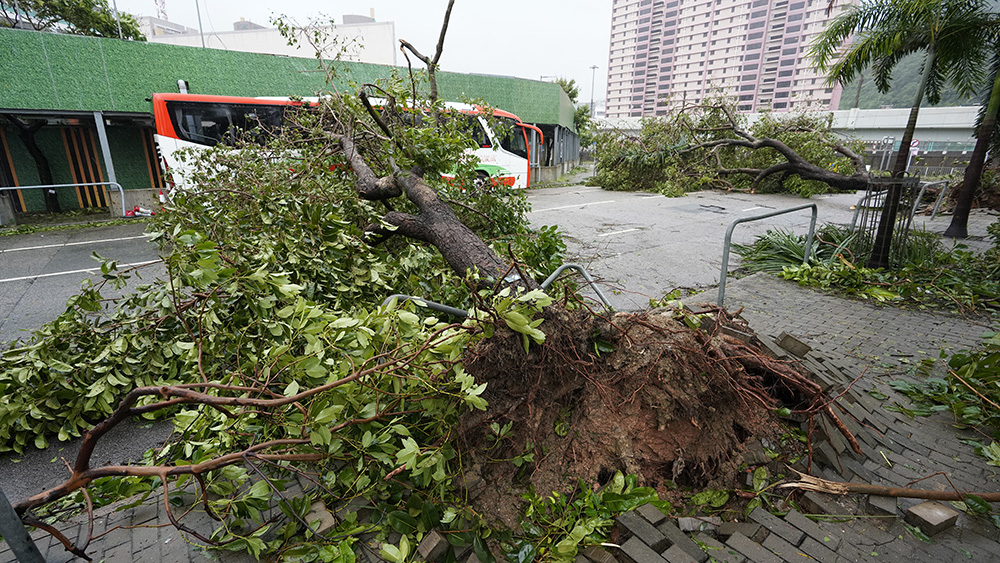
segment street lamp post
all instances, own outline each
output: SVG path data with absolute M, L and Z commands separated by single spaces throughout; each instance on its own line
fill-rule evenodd
M 593 65 L 590 67 L 592 71 L 592 91 L 590 109 L 590 117 L 593 118 L 595 114 L 594 97 L 594 93 L 595 81 L 597 65 Z

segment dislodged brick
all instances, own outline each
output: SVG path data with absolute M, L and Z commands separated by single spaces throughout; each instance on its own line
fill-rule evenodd
M 879 516 L 896 516 L 898 509 L 898 498 L 878 495 L 869 495 L 867 499 L 866 506 L 867 512 L 872 515 Z
M 727 546 L 731 547 L 743 555 L 750 561 L 757 563 L 783 563 L 780 558 L 758 544 L 752 541 L 741 533 L 737 532 L 730 536 L 726 543 Z
M 720 518 L 716 517 L 679 517 L 677 524 L 681 531 L 686 532 L 714 531 L 722 523 Z
M 305 520 L 313 525 L 313 529 L 316 533 L 321 535 L 338 525 L 336 518 L 330 513 L 323 501 L 317 500 L 311 505 Z
M 641 516 L 654 525 L 658 524 L 667 518 L 666 516 L 661 510 L 651 503 L 647 503 L 637 508 L 636 510 Z
M 746 560 L 744 556 L 734 549 L 724 545 L 705 533 L 698 533 L 695 537 L 700 544 L 704 547 L 710 559 L 722 563 L 744 563 Z
M 665 521 L 655 528 L 666 536 L 670 544 L 678 546 L 699 562 L 703 561 L 708 558 L 704 551 L 689 537 L 670 521 Z
M 669 563 L 697 563 L 699 562 L 677 545 L 673 545 L 660 555 Z
M 663 563 L 663 558 L 656 552 L 636 537 L 632 537 L 624 543 L 621 547 L 622 552 L 635 563 Z
M 716 535 L 720 538 L 724 540 L 736 533 L 740 533 L 758 543 L 762 542 L 768 532 L 760 524 L 749 522 L 744 523 L 728 522 L 724 522 L 716 531 Z
M 807 353 L 811 351 L 811 347 L 797 338 L 783 331 L 779 335 L 776 342 L 779 346 L 794 355 L 800 358 L 804 357 Z
M 910 508 L 906 511 L 905 520 L 912 525 L 919 527 L 926 535 L 933 535 L 955 525 L 959 516 L 958 512 L 937 501 L 929 501 L 921 503 Z
M 776 534 L 789 542 L 793 545 L 799 545 L 805 537 L 805 533 L 799 529 L 771 514 L 761 507 L 757 507 L 750 515 L 750 519 L 769 529 L 772 533 L 772 535 Z
M 449 545 L 446 539 L 436 530 L 432 530 L 426 535 L 417 547 L 418 552 L 424 561 L 435 561 L 442 557 L 447 550 Z
M 820 525 L 800 513 L 796 510 L 790 510 L 784 517 L 785 521 L 806 533 L 809 536 L 827 547 L 831 550 L 836 551 L 839 546 L 841 541 L 840 537 L 828 530 L 822 529 Z
M 822 493 L 811 491 L 807 491 L 800 500 L 800 504 L 810 513 L 815 514 L 821 514 L 836 515 L 845 514 L 845 508 L 835 502 L 832 496 Z
M 633 511 L 620 515 L 617 519 L 618 524 L 627 530 L 656 553 L 662 552 L 673 542 L 669 542 L 667 536 L 635 512 Z

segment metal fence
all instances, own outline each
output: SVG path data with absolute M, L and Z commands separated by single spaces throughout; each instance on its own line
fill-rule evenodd
M 75 188 L 93 186 L 106 186 L 115 189 L 119 192 L 121 200 L 121 216 L 125 217 L 125 202 L 124 191 L 121 185 L 116 182 L 86 182 L 84 183 L 56 184 L 44 185 L 17 186 L 7 187 L 0 187 L 0 192 L 5 191 L 11 191 L 31 189 L 42 189 Z
M 882 219 L 887 197 L 894 185 L 899 185 L 899 199 L 890 247 L 889 266 L 899 265 L 905 253 L 916 204 L 919 200 L 919 178 L 908 177 L 903 179 L 887 178 L 870 178 L 866 194 L 857 203 L 851 227 L 854 239 L 850 247 L 853 254 L 857 257 L 869 257 L 873 251 L 877 232 Z

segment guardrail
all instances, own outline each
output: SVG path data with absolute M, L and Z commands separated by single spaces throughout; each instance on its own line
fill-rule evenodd
M 0 191 L 11 191 L 27 189 L 47 189 L 56 188 L 75 187 L 98 186 L 106 186 L 114 188 L 120 192 L 121 198 L 122 217 L 125 217 L 125 202 L 124 191 L 121 185 L 116 182 L 94 182 L 90 183 L 79 183 L 63 184 L 41 185 L 22 186 L 4 187 L 0 187 Z
M 722 307 L 724 302 L 732 235 L 736 226 L 742 223 L 755 221 L 810 208 L 812 209 L 810 227 L 804 254 L 803 264 L 807 264 L 809 260 L 818 213 L 817 204 L 806 204 L 790 208 L 771 212 L 755 216 L 736 219 L 728 228 L 725 238 L 722 260 L 717 305 Z

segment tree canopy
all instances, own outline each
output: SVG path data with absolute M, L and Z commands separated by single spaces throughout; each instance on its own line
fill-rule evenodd
M 0 26 L 29 28 L 38 31 L 56 31 L 78 35 L 129 39 L 143 41 L 145 37 L 140 30 L 138 20 L 131 14 L 119 11 L 116 18 L 115 10 L 110 7 L 107 0 L 0 0 Z

